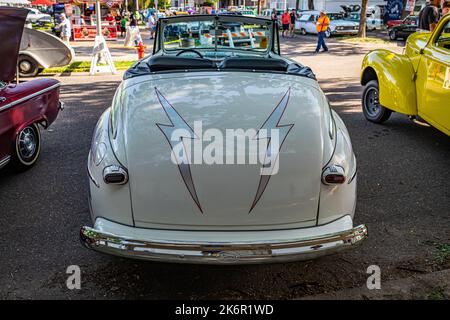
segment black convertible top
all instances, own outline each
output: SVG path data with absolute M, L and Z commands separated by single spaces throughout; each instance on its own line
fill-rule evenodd
M 225 58 L 222 62 L 218 63 L 208 59 L 203 58 L 185 57 L 180 57 L 172 55 L 157 55 L 146 59 L 140 60 L 127 70 L 124 75 L 124 79 L 132 78 L 137 76 L 146 75 L 153 73 L 158 73 L 194 71 L 209 71 L 253 71 L 283 73 L 302 76 L 315 79 L 315 75 L 309 67 L 303 66 L 294 62 L 290 63 L 282 59 L 259 57 L 231 57 Z

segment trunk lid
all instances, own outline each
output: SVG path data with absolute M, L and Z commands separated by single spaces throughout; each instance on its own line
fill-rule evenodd
M 173 74 L 155 77 L 146 81 L 139 77 L 129 80 L 124 96 L 123 130 L 135 225 L 139 227 L 196 230 L 200 229 L 231 230 L 280 229 L 315 225 L 318 207 L 323 149 L 323 100 L 315 81 L 302 77 L 276 74 L 261 74 L 241 72 L 198 73 L 192 74 Z M 271 176 L 266 186 L 260 177 L 261 163 L 245 164 L 192 164 L 188 166 L 178 166 L 171 161 L 172 146 L 169 142 L 170 126 L 194 128 L 194 121 L 202 121 L 203 135 L 210 129 L 215 129 L 226 137 L 226 129 L 259 130 L 265 122 L 268 128 L 279 120 L 278 126 L 286 126 L 282 133 L 288 131 L 279 153 L 279 169 L 277 174 Z M 224 152 L 241 152 L 249 146 L 237 147 L 237 139 L 232 148 L 223 138 Z M 289 90 L 289 99 L 284 111 L 276 107 Z M 258 189 L 261 196 L 251 211 Z M 211 143 L 203 140 L 203 150 L 208 154 L 206 147 Z M 222 157 L 224 163 L 227 157 Z

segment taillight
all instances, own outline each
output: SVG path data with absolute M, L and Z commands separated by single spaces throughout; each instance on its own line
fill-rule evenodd
M 110 165 L 112 166 L 105 167 L 103 171 L 103 179 L 105 183 L 110 184 L 119 184 L 119 185 L 127 183 L 128 179 L 128 175 L 126 169 L 123 168 L 117 165 Z
M 342 184 L 344 183 L 346 179 L 345 174 L 345 170 L 340 166 L 336 165 L 332 165 L 325 168 L 325 169 L 322 174 L 322 182 L 327 185 L 333 185 Z

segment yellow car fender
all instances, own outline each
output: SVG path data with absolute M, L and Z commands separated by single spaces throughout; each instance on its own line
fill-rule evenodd
M 361 84 L 365 85 L 372 80 L 378 80 L 379 88 L 379 101 L 381 105 L 393 111 L 402 113 L 408 115 L 417 115 L 417 105 L 414 68 L 412 63 L 408 56 L 401 54 L 397 54 L 388 50 L 382 49 L 378 49 L 370 52 L 365 56 L 362 63 Z

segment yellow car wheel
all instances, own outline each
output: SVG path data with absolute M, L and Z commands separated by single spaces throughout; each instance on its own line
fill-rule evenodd
M 363 113 L 366 119 L 372 122 L 377 123 L 382 123 L 386 121 L 391 116 L 392 111 L 382 106 L 379 102 L 379 88 L 377 80 L 372 80 L 367 83 L 364 90 L 362 97 L 362 105 Z

